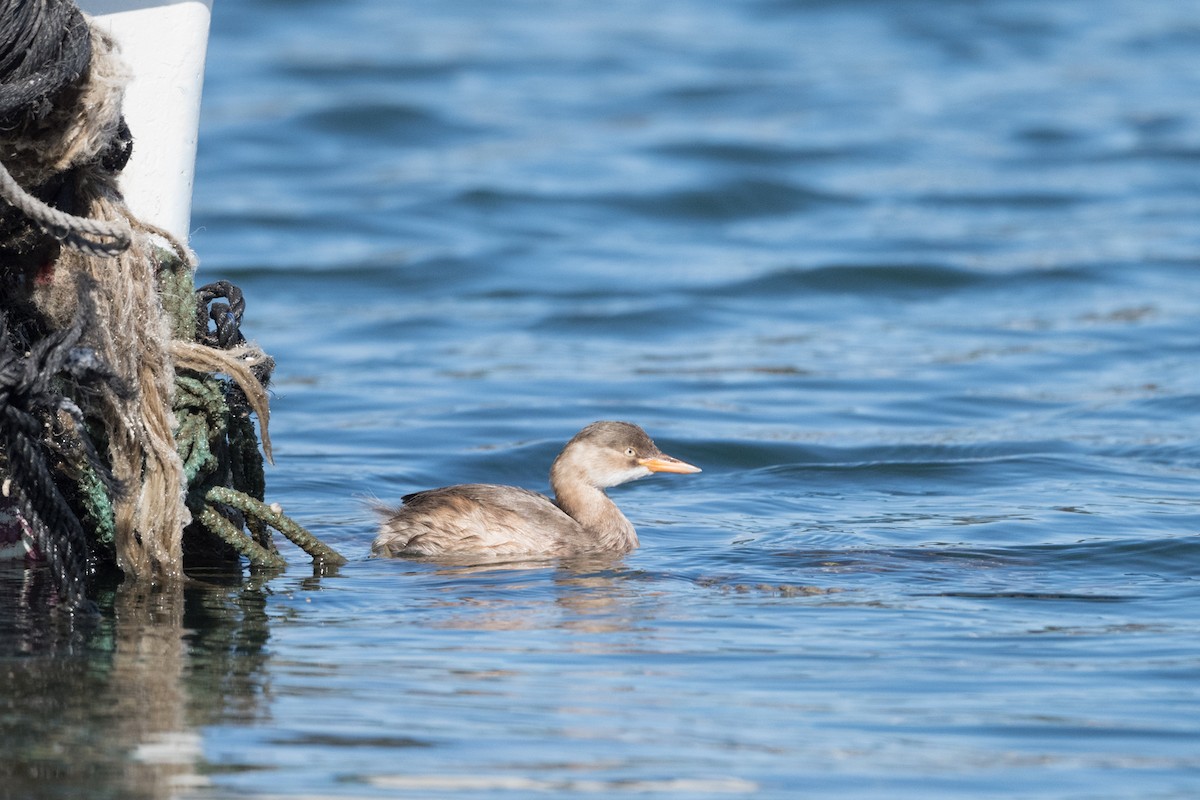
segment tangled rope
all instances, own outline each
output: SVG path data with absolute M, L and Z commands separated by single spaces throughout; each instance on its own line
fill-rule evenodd
M 47 120 L 55 109 L 55 99 L 81 77 L 89 65 L 92 52 L 91 32 L 83 16 L 73 2 L 54 2 L 50 0 L 0 0 L 0 124 L 0 131 L 9 132 Z M 12 209 L 67 246 L 96 256 L 113 255 L 129 248 L 132 235 L 129 225 L 122 220 L 106 221 L 77 216 L 52 206 L 21 186 L 4 163 L 8 158 L 0 158 L 0 196 Z M 128 159 L 132 141 L 122 119 L 120 125 L 126 136 L 118 136 L 101 158 L 109 172 L 118 171 Z
M 16 118 L 44 119 L 51 113 L 55 96 L 78 79 L 87 67 L 91 56 L 90 32 L 83 16 L 74 3 L 42 0 L 1 0 L 0 5 L 0 75 L 5 76 L 0 91 L 0 129 L 11 129 Z
M 7 319 L 0 312 L 0 433 L 7 474 L 2 494 L 14 497 L 32 531 L 39 554 L 48 560 L 62 597 L 73 606 L 85 605 L 89 580 L 95 569 L 93 548 L 78 515 L 59 488 L 53 474 L 56 461 L 81 457 L 80 467 L 99 482 L 109 496 L 118 496 L 123 489 L 103 462 L 90 437 L 82 409 L 63 392 L 67 389 L 81 395 L 102 384 L 119 393 L 125 390 L 90 348 L 78 346 L 84 330 L 91 319 L 90 283 L 80 281 L 81 314 L 70 328 L 53 332 L 34 344 L 28 354 L 20 354 L 9 334 Z M 57 428 L 57 435 L 45 436 Z
M 181 424 L 177 435 L 189 482 L 188 504 L 196 521 L 256 567 L 276 568 L 284 564 L 271 539 L 268 528 L 281 533 L 322 565 L 336 566 L 346 562 L 341 555 L 282 513 L 280 507 L 264 503 L 263 455 L 270 461 L 269 408 L 266 390 L 275 362 L 260 349 L 247 342 L 239 327 L 246 307 L 241 290 L 224 280 L 195 289 L 196 343 L 174 342 L 172 351 L 179 369 L 176 412 Z M 252 414 L 259 421 L 262 455 L 251 419 Z M 215 373 L 229 376 L 228 381 L 216 381 Z M 240 530 L 244 523 L 249 535 Z
M 134 142 L 120 112 L 126 76 L 110 39 L 89 26 L 71 0 L 0 0 L 0 476 L 60 583 L 60 594 L 73 603 L 83 602 L 91 573 L 112 564 L 128 579 L 163 584 L 183 577 L 185 556 L 216 542 L 236 559 L 246 555 L 254 568 L 282 564 L 269 530 L 281 531 L 321 562 L 335 565 L 345 560 L 264 501 L 263 453 L 270 460 L 268 383 L 274 362 L 240 333 L 245 303 L 236 287 L 223 281 L 193 290 L 194 255 L 170 235 L 131 216 L 116 183 Z

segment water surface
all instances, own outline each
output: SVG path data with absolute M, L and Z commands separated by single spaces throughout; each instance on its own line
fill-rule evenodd
M 1200 793 L 1200 514 L 1200 233 L 1199 3 L 1173 0 L 1074 2 L 800 2 L 773 0 L 569 3 L 242 1 L 216 4 L 207 80 L 192 239 L 206 276 L 234 280 L 248 295 L 247 332 L 276 357 L 269 495 L 352 560 L 333 576 L 315 576 L 295 549 L 284 575 L 146 599 L 115 590 L 97 628 L 56 632 L 26 613 L 9 621 L 8 771 L 51 796 L 244 797 L 907 797 L 1186 798 Z M 451 482 L 496 481 L 545 490 L 547 465 L 576 429 L 604 417 L 640 422 L 666 451 L 705 468 L 699 476 L 659 476 L 612 491 L 640 532 L 643 548 L 625 557 L 475 568 L 367 559 L 373 526 L 365 501 Z M 33 590 L 21 573 L 5 577 L 12 598 Z

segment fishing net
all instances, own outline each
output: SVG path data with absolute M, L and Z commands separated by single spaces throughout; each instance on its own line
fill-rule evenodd
M 130 214 L 118 188 L 118 178 L 132 151 L 133 137 L 120 112 L 127 76 L 110 38 L 95 29 L 69 0 L 0 0 L 0 480 L 0 548 L 15 535 L 55 573 L 61 598 L 71 607 L 85 605 L 96 574 L 116 569 L 128 580 L 158 584 L 181 580 L 190 564 L 239 563 L 244 556 L 254 568 L 282 565 L 270 531 L 279 530 L 321 563 L 341 563 L 342 557 L 266 502 L 263 457 L 270 459 L 268 385 L 274 361 L 239 331 L 245 304 L 240 291 L 226 282 L 194 287 L 195 257 L 183 242 Z

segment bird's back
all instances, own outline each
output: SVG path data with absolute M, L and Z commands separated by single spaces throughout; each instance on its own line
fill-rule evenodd
M 371 552 L 379 556 L 433 556 L 459 553 L 509 555 L 529 554 L 562 555 L 577 551 L 585 538 L 581 526 L 544 495 L 515 487 L 486 484 L 462 484 L 405 495 L 399 508 L 377 508 L 384 518 Z

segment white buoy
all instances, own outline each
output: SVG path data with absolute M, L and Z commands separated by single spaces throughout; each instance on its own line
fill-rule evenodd
M 189 240 L 192 193 L 201 96 L 211 12 L 211 0 L 78 0 L 78 5 L 96 25 L 119 41 L 121 58 L 134 73 L 127 87 L 123 111 L 134 138 L 133 155 L 120 176 L 120 185 L 129 209 L 140 218 L 166 230 L 185 243 Z

